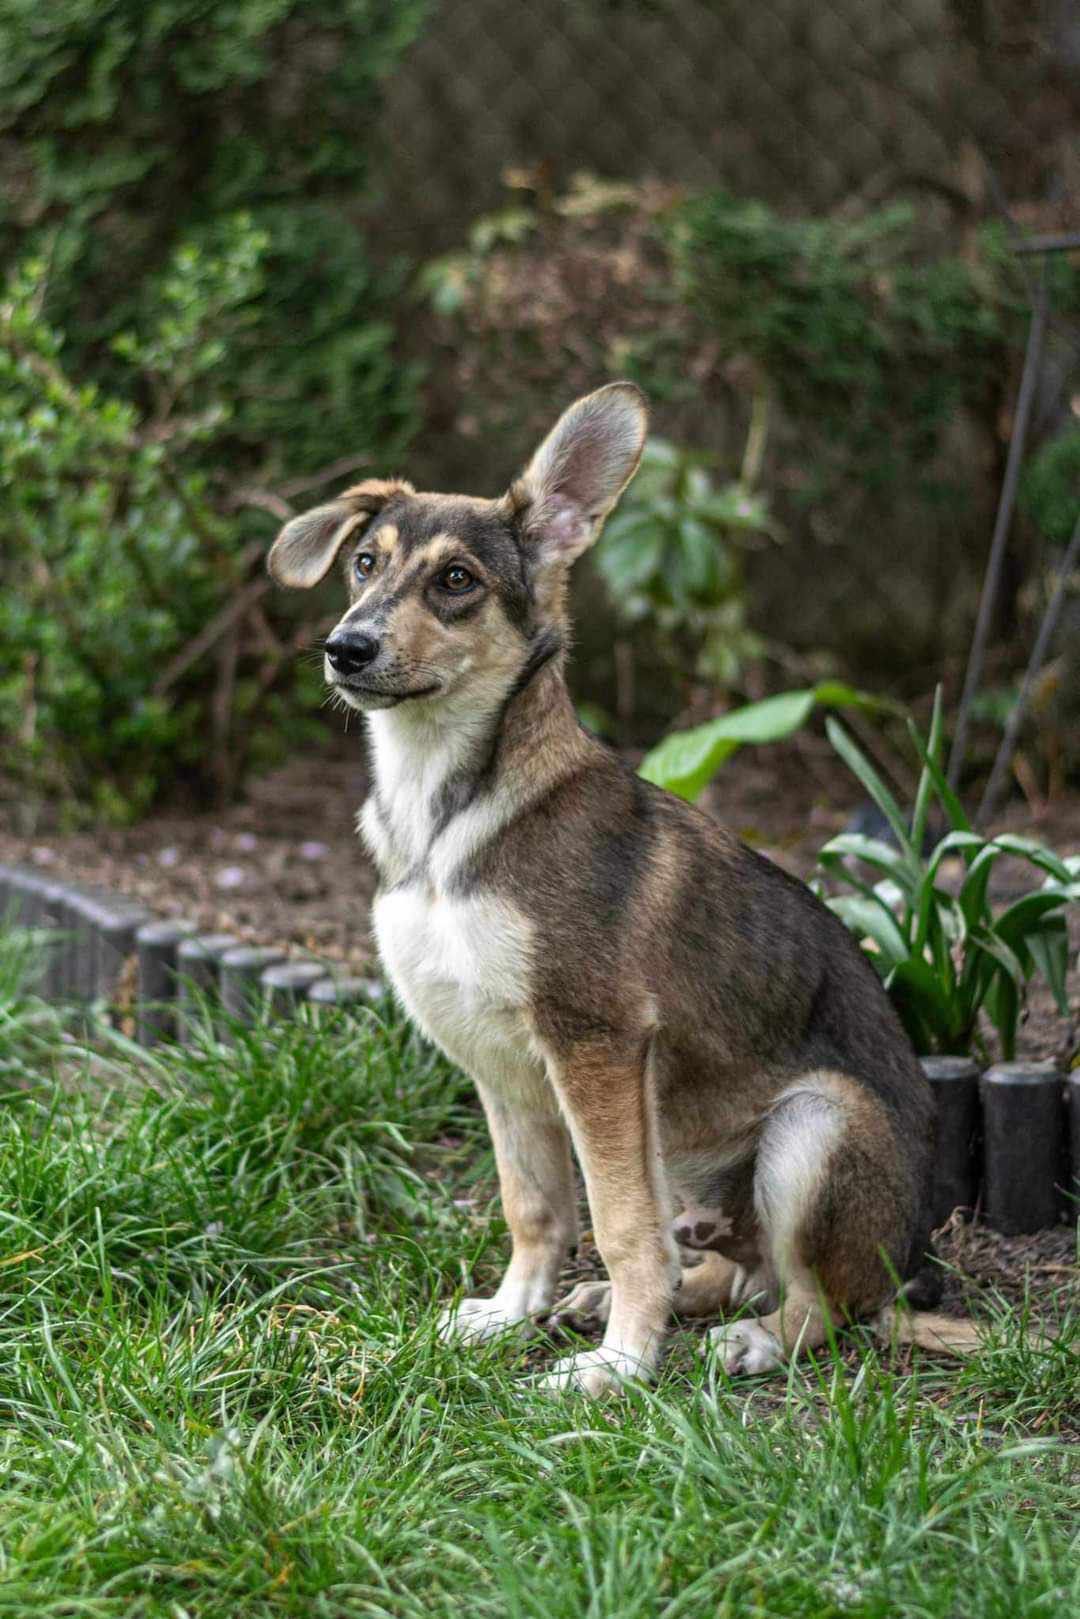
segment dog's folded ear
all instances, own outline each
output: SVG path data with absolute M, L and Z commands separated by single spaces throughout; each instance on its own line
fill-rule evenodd
M 369 521 L 394 494 L 412 494 L 412 486 L 400 480 L 368 480 L 346 491 L 334 501 L 320 506 L 289 521 L 278 535 L 267 558 L 268 571 L 275 582 L 286 587 L 305 589 L 313 587 L 324 578 L 346 540 Z
M 618 381 L 583 397 L 568 408 L 536 451 L 524 473 L 511 488 L 508 502 L 520 520 L 524 540 L 537 547 L 542 560 L 570 563 L 595 541 L 603 522 L 637 468 L 645 442 L 648 421 L 645 397 L 633 383 Z

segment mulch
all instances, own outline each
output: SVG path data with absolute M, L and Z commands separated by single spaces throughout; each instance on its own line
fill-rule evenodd
M 291 761 L 287 766 L 253 782 L 241 801 L 220 812 L 163 810 L 130 827 L 110 827 L 61 835 L 43 831 L 20 837 L 0 829 L 0 861 L 28 864 L 80 884 L 116 891 L 141 902 L 155 915 L 192 920 L 202 932 L 229 932 L 241 942 L 270 945 L 340 963 L 362 973 L 372 962 L 373 950 L 368 921 L 375 874 L 355 833 L 355 817 L 366 793 L 366 771 L 358 739 L 349 736 L 344 743 Z

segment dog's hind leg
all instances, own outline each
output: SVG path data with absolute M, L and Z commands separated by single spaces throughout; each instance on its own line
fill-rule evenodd
M 832 1322 L 841 1323 L 879 1310 L 895 1290 L 896 1270 L 907 1251 L 918 1193 L 905 1174 L 891 1129 L 873 1098 L 846 1076 L 823 1072 L 790 1086 L 774 1105 L 762 1129 L 755 1168 L 754 1193 L 763 1239 L 779 1284 L 780 1308 L 755 1320 L 741 1320 L 716 1328 L 710 1337 L 729 1373 L 772 1371 L 793 1354 L 818 1348 L 826 1339 Z
M 673 1307 L 676 1317 L 700 1318 L 720 1313 L 730 1305 L 743 1275 L 741 1267 L 715 1252 L 704 1252 L 693 1265 L 684 1265 L 674 1299 Z M 606 1325 L 611 1311 L 611 1283 L 603 1280 L 590 1280 L 579 1283 L 553 1307 L 549 1320 L 551 1327 L 571 1326 L 577 1328 L 587 1325 Z
M 719 1314 L 731 1305 L 738 1292 L 744 1277 L 743 1267 L 713 1251 L 704 1251 L 698 1262 L 691 1266 L 684 1266 L 674 1301 L 674 1309 L 677 1316 L 690 1319 Z

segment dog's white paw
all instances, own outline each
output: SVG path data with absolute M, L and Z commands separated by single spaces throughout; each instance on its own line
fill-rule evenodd
M 547 1325 L 551 1328 L 566 1326 L 577 1327 L 585 1325 L 606 1325 L 610 1315 L 612 1295 L 611 1283 L 606 1281 L 586 1281 L 578 1284 L 563 1298 L 555 1303 L 548 1317 Z
M 551 1392 L 574 1390 L 593 1396 L 624 1389 L 629 1379 L 648 1380 L 651 1374 L 650 1367 L 644 1362 L 622 1351 L 601 1347 L 596 1349 L 562 1358 L 541 1378 L 538 1385 L 541 1390 Z
M 512 1330 L 524 1335 L 535 1330 L 531 1320 L 498 1304 L 495 1298 L 467 1298 L 444 1310 L 440 1316 L 438 1330 L 440 1338 L 445 1342 L 478 1343 Z
M 725 1370 L 730 1375 L 767 1373 L 782 1367 L 786 1363 L 783 1348 L 774 1334 L 755 1320 L 742 1320 L 714 1328 L 708 1335 L 711 1347 L 718 1353 Z

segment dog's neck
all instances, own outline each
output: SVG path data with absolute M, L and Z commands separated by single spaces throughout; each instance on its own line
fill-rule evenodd
M 467 692 L 366 715 L 374 788 L 360 816 L 360 828 L 385 885 L 423 879 L 440 888 L 515 815 L 583 762 L 592 744 L 578 724 L 563 675 L 561 639 L 536 637 L 528 661 L 513 676 L 494 679 L 485 693 L 471 683 Z

